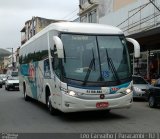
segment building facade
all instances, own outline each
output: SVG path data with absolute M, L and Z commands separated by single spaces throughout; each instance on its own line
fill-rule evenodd
M 5 59 L 8 59 L 8 56 L 11 54 L 8 50 L 0 48 L 0 73 L 5 73 L 7 69 L 6 65 L 9 65 L 5 63 L 9 60 L 6 61 Z
M 1 73 L 6 73 L 8 68 L 9 62 L 9 58 L 10 57 L 7 56 L 3 57 L 3 60 L 1 66 Z
M 160 19 L 159 18 L 159 12 L 157 8 L 159 8 L 160 6 L 160 1 L 158 0 L 79 0 L 79 12 L 80 20 L 81 22 L 85 22 L 98 23 L 107 24 L 120 27 L 127 35 L 135 32 L 140 31 L 154 25 L 159 24 Z
M 123 30 L 126 36 L 131 37 L 135 39 L 140 43 L 141 47 L 141 58 L 137 59 L 132 59 L 133 70 L 133 74 L 139 74 L 143 76 L 148 79 L 155 78 L 160 74 L 160 20 L 160 1 L 158 0 L 80 0 L 79 3 L 79 11 L 80 21 L 83 22 L 87 22 L 105 24 L 116 26 Z M 131 53 L 133 53 L 133 50 L 131 50 Z
M 7 70 L 8 66 L 13 62 L 11 62 L 12 60 L 11 59 L 11 54 L 10 56 L 4 57 L 3 64 L 4 68 L 6 68 Z
M 15 61 L 15 66 L 18 70 L 19 64 L 19 53 L 20 47 L 18 47 L 15 52 L 15 57 L 16 61 L 15 59 L 16 63 Z
M 32 37 L 39 32 L 44 28 L 50 24 L 56 22 L 60 22 L 61 20 L 48 19 L 40 17 L 31 17 L 33 18 L 25 22 L 25 26 L 22 28 L 21 33 L 21 45 L 22 45 Z

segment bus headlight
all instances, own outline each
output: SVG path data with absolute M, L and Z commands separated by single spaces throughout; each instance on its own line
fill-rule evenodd
M 126 94 L 128 94 L 132 92 L 132 90 L 128 88 L 128 89 L 125 90 Z
M 77 97 L 77 93 L 73 91 L 68 91 L 64 93 L 68 95 L 75 97 L 76 95 Z
M 73 91 L 69 91 L 68 95 L 69 94 L 71 96 L 76 96 L 76 93 Z

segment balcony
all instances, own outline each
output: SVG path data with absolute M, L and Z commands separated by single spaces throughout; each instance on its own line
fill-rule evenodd
M 129 11 L 128 13 L 128 17 L 125 21 L 118 25 L 118 27 L 119 27 L 124 31 L 126 35 L 130 35 L 144 31 L 145 31 L 160 27 L 160 13 L 150 2 L 148 3 L 147 3 L 136 8 Z M 160 7 L 160 5 L 157 6 Z
M 89 1 L 84 3 L 80 5 L 79 6 L 79 14 L 80 16 L 84 14 L 85 13 L 86 13 L 95 7 L 99 5 L 99 4 L 98 0 L 87 0 Z

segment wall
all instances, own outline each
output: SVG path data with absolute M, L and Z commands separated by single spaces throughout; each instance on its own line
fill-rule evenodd
M 113 8 L 114 6 L 114 11 L 116 11 L 128 5 L 133 3 L 134 2 L 138 1 L 136 0 L 114 0 L 114 4 Z
M 127 34 L 131 34 L 142 30 L 140 29 L 145 29 L 149 26 L 156 24 L 159 22 L 160 22 L 160 16 L 158 16 L 152 19 L 147 21 L 147 20 L 144 18 L 153 18 L 150 16 L 155 14 L 153 13 L 158 13 L 158 12 L 155 7 L 151 4 L 148 4 L 145 8 L 139 7 L 142 5 L 149 3 L 149 0 L 116 0 L 112 3 L 113 5 L 111 6 L 111 0 L 103 1 L 104 2 L 103 5 L 107 5 L 110 6 L 105 8 L 109 10 L 107 13 L 107 10 L 103 16 L 99 16 L 99 23 L 106 24 L 107 24 L 120 27 L 123 30 L 130 29 L 125 32 Z M 156 5 L 159 5 L 160 7 L 160 2 L 159 0 L 155 0 Z M 136 27 L 133 28 L 134 22 L 140 22 L 136 24 L 135 23 Z M 124 20 L 125 22 L 119 26 L 118 25 L 123 22 Z M 128 21 L 127 18 L 129 17 L 131 17 Z M 133 17 L 130 16 L 135 15 Z M 139 9 L 143 8 L 142 9 L 142 10 Z M 137 14 L 134 13 L 138 12 L 137 13 Z M 146 20 L 144 20 L 141 19 L 145 19 Z M 141 21 L 143 22 L 141 23 L 140 23 Z M 124 28 L 125 27 L 127 28 Z

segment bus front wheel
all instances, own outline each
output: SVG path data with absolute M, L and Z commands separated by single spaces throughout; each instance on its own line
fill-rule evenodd
M 58 110 L 53 107 L 50 99 L 50 95 L 48 95 L 47 98 L 46 104 L 49 111 L 51 115 L 57 115 L 58 114 Z

